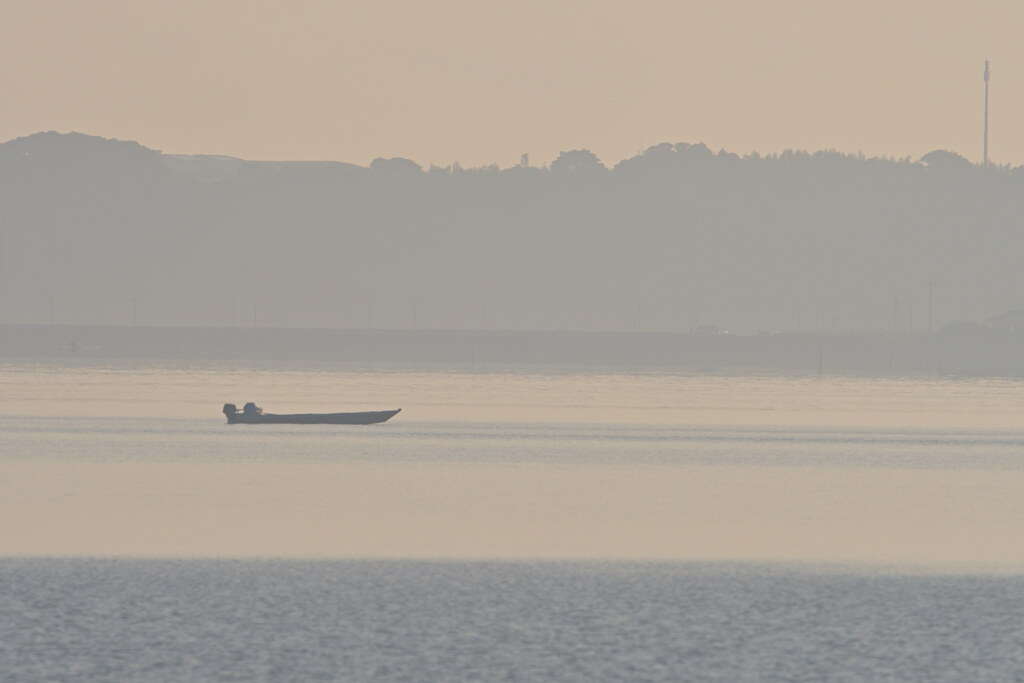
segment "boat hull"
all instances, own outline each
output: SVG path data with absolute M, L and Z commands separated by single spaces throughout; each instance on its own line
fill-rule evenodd
M 396 410 L 343 413 L 315 414 L 263 414 L 247 415 L 240 413 L 226 415 L 229 424 L 323 424 L 364 425 L 384 422 L 399 413 L 401 409 Z

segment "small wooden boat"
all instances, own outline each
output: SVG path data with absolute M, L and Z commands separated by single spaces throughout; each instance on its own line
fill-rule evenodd
M 389 419 L 399 413 L 401 409 L 382 411 L 316 414 L 271 414 L 265 413 L 253 403 L 247 403 L 240 412 L 234 404 L 226 403 L 222 409 L 229 424 L 339 424 L 360 425 L 380 423 Z

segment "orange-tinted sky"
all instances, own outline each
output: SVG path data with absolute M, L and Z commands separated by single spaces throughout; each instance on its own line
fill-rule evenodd
M 330 159 L 365 164 L 377 156 L 406 156 L 423 164 L 512 165 L 527 151 L 534 165 L 548 163 L 562 150 L 586 147 L 611 164 L 655 142 L 698 142 L 740 153 L 825 148 L 876 155 L 917 157 L 936 148 L 950 149 L 978 162 L 982 152 L 982 61 L 992 60 L 991 157 L 996 163 L 1024 164 L 1024 133 L 1016 123 L 1024 112 L 1024 3 L 1014 0 L 968 3 L 961 0 L 639 0 L 635 1 L 565 0 L 288 0 L 6 0 L 0 27 L 0 78 L 3 84 L 2 140 L 50 129 L 134 140 L 166 152 L 224 154 L 255 159 Z

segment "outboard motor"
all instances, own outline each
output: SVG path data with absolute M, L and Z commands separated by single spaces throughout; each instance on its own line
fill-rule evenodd
M 235 404 L 225 403 L 223 407 L 223 412 L 226 416 L 229 415 L 233 415 L 237 413 L 237 408 Z

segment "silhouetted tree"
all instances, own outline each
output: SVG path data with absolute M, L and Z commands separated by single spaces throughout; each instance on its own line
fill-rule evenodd
M 973 166 L 967 159 L 960 155 L 946 150 L 935 150 L 926 154 L 921 157 L 921 162 L 926 165 L 929 169 L 961 171 L 969 169 Z
M 383 177 L 400 178 L 420 177 L 424 172 L 421 166 L 413 161 L 405 158 L 396 157 L 388 159 L 382 158 L 377 158 L 372 161 L 370 165 L 370 170 L 375 174 Z
M 598 157 L 588 150 L 580 149 L 581 150 L 563 151 L 551 164 L 550 169 L 553 174 L 595 175 L 603 173 L 608 170 Z

